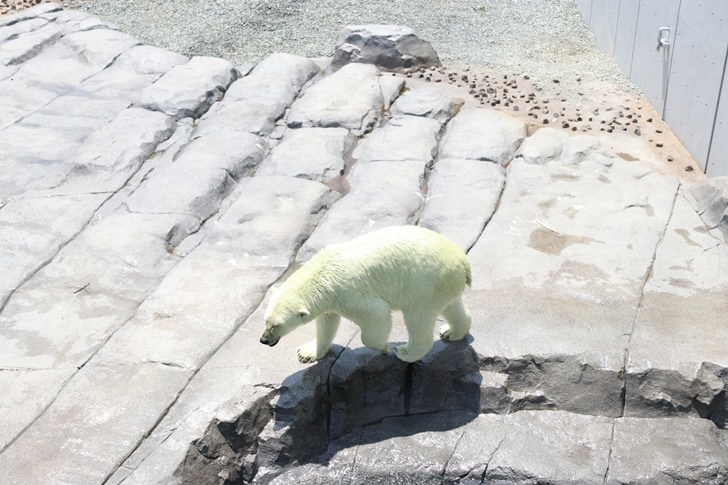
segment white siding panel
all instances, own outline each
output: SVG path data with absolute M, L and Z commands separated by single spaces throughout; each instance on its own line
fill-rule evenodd
M 705 171 L 718 101 L 728 45 L 728 3 L 723 0 L 683 1 L 676 36 L 664 115 L 665 120 Z
M 619 14 L 619 0 L 592 0 L 590 26 L 601 48 L 606 52 L 610 54 L 614 54 L 615 41 Z
M 670 69 L 670 57 L 673 49 L 662 49 L 658 52 L 656 48 L 659 27 L 668 26 L 672 27 L 671 39 L 674 40 L 680 4 L 680 0 L 643 0 L 640 2 L 636 37 L 635 35 L 634 50 L 631 66 L 631 77 L 634 83 L 642 90 L 658 112 L 663 113 Z

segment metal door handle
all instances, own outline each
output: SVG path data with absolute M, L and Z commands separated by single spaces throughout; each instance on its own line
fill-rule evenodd
M 670 32 L 671 28 L 669 26 L 665 26 L 658 29 L 657 44 L 657 49 L 658 53 L 662 46 L 668 48 L 671 44 L 669 37 Z

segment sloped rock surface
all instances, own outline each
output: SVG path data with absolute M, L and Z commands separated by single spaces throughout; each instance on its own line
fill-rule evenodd
M 614 155 L 601 138 L 533 127 L 505 113 L 466 105 L 450 90 L 377 70 L 374 65 L 348 64 L 335 72 L 309 59 L 277 53 L 242 73 L 220 59 L 192 58 L 147 46 L 88 15 L 45 5 L 0 19 L 0 239 L 4 257 L 0 259 L 0 465 L 2 483 L 152 484 L 273 483 L 722 483 L 728 480 L 726 306 L 728 248 L 719 234 L 719 185 L 698 193 L 626 152 Z M 420 224 L 442 232 L 470 253 L 474 286 L 465 299 L 474 319 L 471 334 L 462 342 L 438 342 L 424 359 L 411 365 L 362 347 L 355 324 L 344 321 L 329 355 L 313 365 L 298 364 L 294 349 L 314 337 L 312 325 L 291 333 L 273 350 L 258 344 L 269 290 L 320 248 L 390 224 Z M 391 345 L 407 338 L 400 317 L 396 315 Z

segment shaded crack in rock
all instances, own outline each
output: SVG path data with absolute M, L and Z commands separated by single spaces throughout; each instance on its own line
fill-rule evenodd
M 614 438 L 615 436 L 616 423 L 614 420 L 612 423 L 609 444 L 609 449 L 607 457 L 607 464 L 604 475 L 603 485 L 607 485 L 609 479 L 609 475 L 612 458 Z
M 453 447 L 452 451 L 448 457 L 443 465 L 441 476 L 444 482 L 446 476 L 447 470 L 450 462 L 457 451 L 459 445 L 465 435 L 467 431 L 465 429 L 460 435 L 457 440 Z
M 419 195 L 420 199 L 420 203 L 418 209 L 409 218 L 411 224 L 416 225 L 419 223 L 421 216 L 425 209 L 429 186 L 429 181 L 432 171 L 440 158 L 441 150 L 441 143 L 450 122 L 457 114 L 461 108 L 457 108 L 449 117 L 442 122 L 440 128 L 435 135 L 435 146 L 433 147 L 432 160 L 425 164 L 422 175 L 420 176 L 419 185 L 420 191 Z M 400 95 L 405 90 L 403 86 Z
M 498 444 L 486 460 L 484 469 L 481 478 L 481 484 L 486 483 L 486 479 L 490 465 L 497 452 L 498 452 L 507 438 L 505 435 L 504 437 L 500 439 Z
M 630 354 L 630 350 L 634 333 L 644 302 L 644 298 L 646 286 L 653 274 L 655 261 L 656 261 L 658 251 L 664 239 L 671 220 L 674 213 L 681 185 L 679 182 L 675 189 L 669 215 L 655 245 L 650 262 L 644 276 L 640 286 L 638 299 L 624 351 L 624 355 L 622 368 L 623 382 L 623 389 L 621 394 L 622 408 L 619 417 L 624 416 L 627 402 L 626 397 L 628 382 L 628 369 Z
M 498 195 L 492 212 L 488 218 L 484 222 L 478 234 L 475 238 L 472 243 L 465 251 L 467 255 L 477 244 L 483 235 L 489 223 L 495 216 L 498 212 L 500 208 L 506 189 L 508 182 L 508 171 L 507 166 L 511 162 L 507 162 L 509 163 L 504 165 L 505 170 L 503 183 L 500 191 Z

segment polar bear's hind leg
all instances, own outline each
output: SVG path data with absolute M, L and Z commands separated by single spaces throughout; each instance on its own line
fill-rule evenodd
M 440 328 L 440 337 L 445 340 L 454 341 L 461 340 L 466 336 L 470 329 L 472 319 L 462 300 L 462 296 L 459 296 L 449 304 L 442 313 L 448 323 Z
M 423 309 L 415 310 L 410 310 L 403 311 L 405 323 L 408 333 L 408 343 L 395 348 L 395 354 L 401 360 L 407 362 L 415 362 L 425 356 L 431 349 L 433 345 L 433 333 L 436 321 L 437 314 Z

